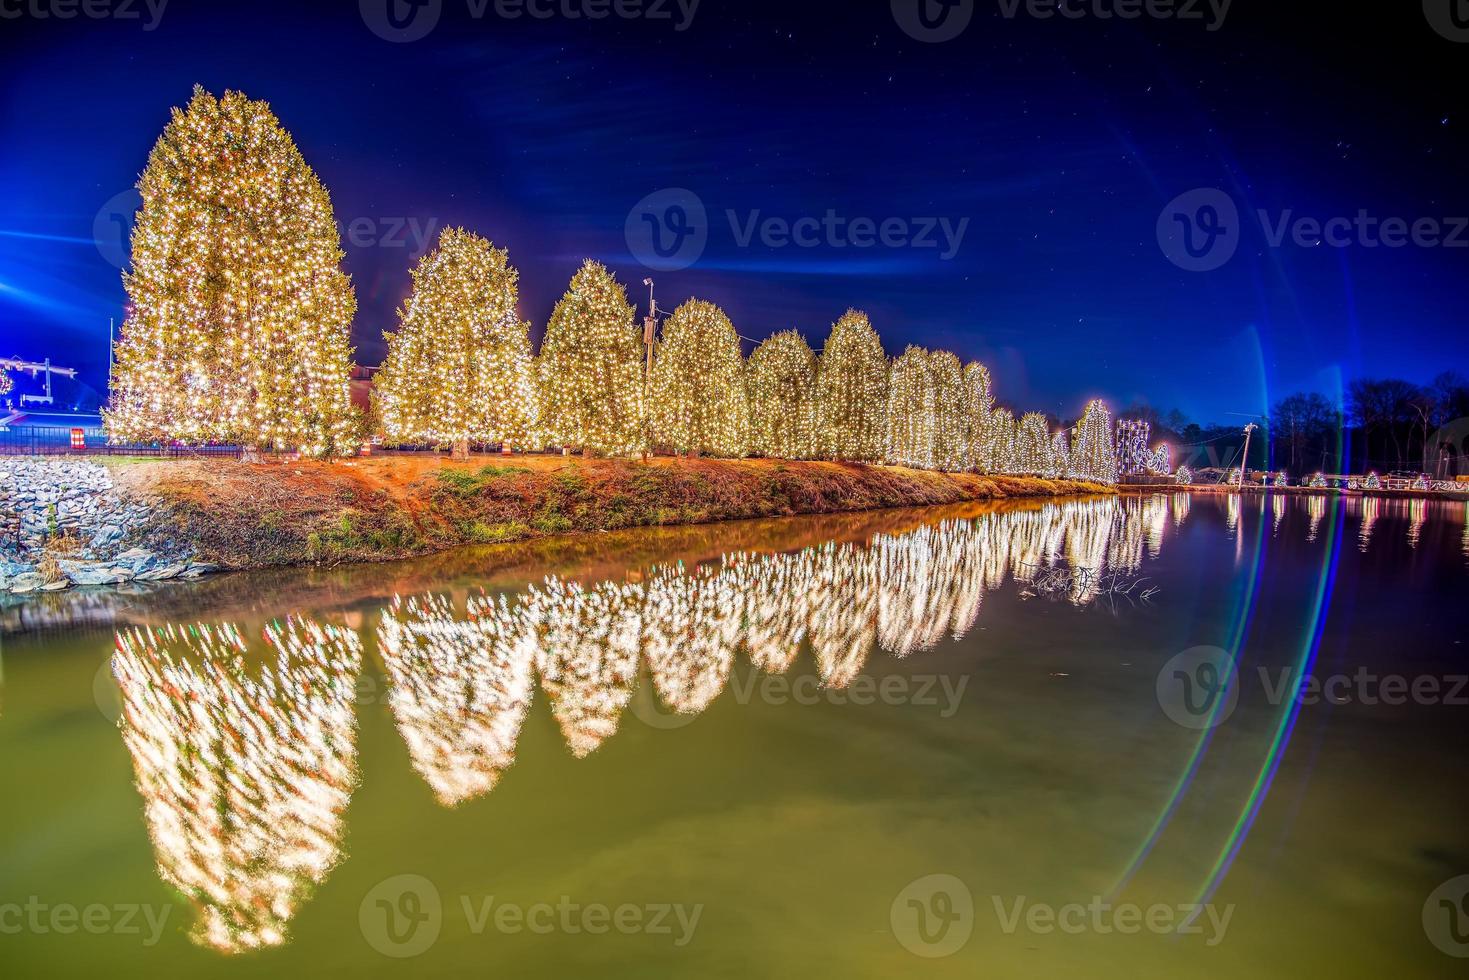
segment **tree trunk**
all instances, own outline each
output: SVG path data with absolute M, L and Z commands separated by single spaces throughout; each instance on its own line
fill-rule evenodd
M 468 438 L 456 439 L 453 444 L 452 455 L 454 459 L 465 460 L 469 459 L 469 454 L 470 444 Z

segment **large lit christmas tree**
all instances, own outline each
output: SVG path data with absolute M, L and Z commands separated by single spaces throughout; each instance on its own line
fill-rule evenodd
M 969 401 L 964 383 L 963 369 L 958 357 L 947 351 L 935 351 L 930 356 L 930 371 L 934 391 L 933 464 L 936 469 L 948 472 L 957 472 L 968 469 Z
M 997 472 L 992 455 L 992 445 L 989 432 L 994 405 L 994 399 L 990 372 L 986 366 L 978 362 L 972 362 L 965 367 L 963 378 L 966 403 L 966 459 L 967 467 L 983 472 Z
M 422 258 L 413 272 L 413 291 L 399 314 L 399 331 L 385 334 L 389 351 L 374 382 L 373 397 L 378 417 L 389 442 L 429 442 L 453 445 L 456 456 L 467 457 L 471 441 L 526 446 L 537 421 L 537 398 L 527 325 L 518 315 L 518 273 L 508 262 L 507 251 L 464 229 L 450 228 L 443 232 L 436 248 Z
M 197 86 L 187 110 L 177 110 L 155 145 L 138 185 L 142 200 L 131 239 L 131 271 L 123 275 L 130 306 L 116 346 L 110 405 L 103 415 L 113 441 L 227 442 L 327 456 L 355 451 L 358 423 L 349 398 L 350 328 L 356 304 L 349 278 L 340 269 L 342 254 L 329 195 L 267 105 L 231 91 L 218 100 Z
M 1071 457 L 1071 475 L 1077 478 L 1105 483 L 1115 483 L 1117 479 L 1117 467 L 1111 414 L 1105 403 L 1098 399 L 1090 402 L 1073 435 Z
M 751 431 L 750 451 L 767 457 L 789 459 L 811 459 L 815 454 L 817 359 L 802 335 L 793 329 L 773 335 L 755 349 L 748 360 L 746 374 L 750 401 Z
M 933 469 L 935 394 L 930 364 L 931 354 L 924 348 L 911 345 L 893 362 L 890 374 L 887 416 L 887 459 L 890 463 L 916 468 Z
M 541 396 L 542 430 L 549 442 L 591 453 L 626 455 L 638 453 L 645 445 L 643 345 L 624 286 L 601 264 L 588 259 L 573 277 L 567 292 L 555 307 L 545 334 L 538 363 Z
M 1005 474 L 1017 472 L 1017 437 L 1018 427 L 1016 419 L 1010 409 L 1001 407 L 992 411 L 986 433 L 986 443 L 984 455 L 988 462 L 987 472 Z
M 1029 412 L 1022 417 L 1017 428 L 1013 468 L 1015 472 L 1039 476 L 1054 475 L 1054 468 L 1051 435 L 1046 415 L 1036 412 Z
M 885 456 L 888 365 L 880 340 L 864 312 L 849 310 L 833 326 L 819 359 L 818 374 L 818 450 L 826 458 L 850 461 L 881 461 Z
M 653 441 L 693 455 L 741 456 L 746 452 L 749 430 L 749 410 L 744 381 L 744 366 L 738 336 L 728 317 L 717 305 L 693 298 L 681 305 L 665 323 L 651 378 L 651 408 Z

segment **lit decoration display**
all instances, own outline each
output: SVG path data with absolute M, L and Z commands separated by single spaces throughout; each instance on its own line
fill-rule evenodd
M 472 599 L 467 615 L 459 616 L 449 598 L 429 596 L 404 600 L 397 597 L 381 617 L 378 629 L 379 650 L 391 684 L 389 703 L 415 770 L 425 778 L 439 803 L 451 807 L 489 792 L 512 762 L 519 732 L 531 700 L 536 636 L 513 621 L 503 600 Z
M 910 346 L 892 363 L 886 416 L 888 421 L 887 458 L 890 463 L 916 468 L 931 469 L 934 464 L 935 389 L 930 364 L 930 352 L 922 347 Z
M 1087 405 L 1082 418 L 1077 424 L 1072 440 L 1071 475 L 1078 478 L 1109 484 L 1117 482 L 1118 466 L 1114 450 L 1110 409 L 1100 400 L 1093 400 Z
M 1191 485 L 1193 481 L 1193 477 L 1191 469 L 1186 465 L 1180 465 L 1177 470 L 1175 475 L 1176 481 L 1179 485 Z
M 603 265 L 588 259 L 573 277 L 567 292 L 555 307 L 547 327 L 537 364 L 541 395 L 541 429 L 549 443 L 609 455 L 636 455 L 645 446 L 644 379 L 644 348 L 625 289 Z
M 456 456 L 467 457 L 471 442 L 527 445 L 535 428 L 538 412 L 528 326 L 518 315 L 518 272 L 509 264 L 507 251 L 464 229 L 445 228 L 436 247 L 412 270 L 413 290 L 399 314 L 399 330 L 385 334 L 389 349 L 371 391 L 377 415 L 389 443 L 428 442 L 453 445 Z
M 361 663 L 361 643 L 354 631 L 293 619 L 265 630 L 265 643 L 276 652 L 275 662 L 256 672 L 246 664 L 247 643 L 235 626 L 175 626 L 119 632 L 113 670 L 123 696 L 122 738 L 130 754 L 160 877 L 194 904 L 197 918 L 192 935 L 197 943 L 229 953 L 285 944 L 290 920 L 315 886 L 322 884 L 340 857 L 344 813 L 357 782 L 355 686 Z
M 683 303 L 665 323 L 651 378 L 651 414 L 653 441 L 693 455 L 744 456 L 749 438 L 749 404 L 745 388 L 744 366 L 738 335 L 726 314 L 713 303 L 695 299 Z
M 6 371 L 0 370 L 0 397 L 3 397 L 11 393 L 14 387 L 14 382 Z
M 1115 431 L 1117 469 L 1121 476 L 1132 476 L 1148 473 L 1152 468 L 1153 458 L 1148 446 L 1151 429 L 1150 423 L 1144 420 L 1121 419 L 1117 421 Z
M 991 455 L 992 447 L 988 432 L 991 415 L 994 410 L 994 399 L 991 376 L 987 367 L 979 362 L 972 362 L 964 368 L 963 378 L 966 400 L 967 452 L 966 467 L 985 473 L 995 472 Z
M 1308 484 L 1309 487 L 1315 489 L 1323 489 L 1327 487 L 1327 481 L 1323 473 L 1318 473 L 1311 477 Z
M 886 457 L 888 363 L 880 340 L 864 312 L 849 309 L 833 326 L 818 361 L 818 449 L 823 457 L 847 461 L 880 462 Z
M 1430 490 L 1431 486 L 1430 482 L 1426 476 L 1421 474 L 1412 482 L 1412 488 L 1416 490 L 1425 491 Z
M 1155 475 L 1165 476 L 1172 472 L 1172 455 L 1171 448 L 1166 444 L 1161 444 L 1153 450 L 1149 467 L 1149 472 Z
M 320 456 L 349 455 L 357 450 L 360 421 L 349 400 L 350 328 L 356 306 L 351 283 L 340 267 L 342 254 L 329 196 L 267 104 L 230 91 L 218 100 L 197 86 L 186 110 L 177 110 L 151 153 L 138 185 L 142 200 L 131 238 L 131 270 L 123 275 L 129 309 L 116 346 L 110 403 L 103 416 L 112 441 L 226 442 Z
M 751 434 L 750 451 L 771 458 L 811 459 L 816 456 L 816 422 L 817 358 L 802 335 L 794 329 L 777 333 L 760 344 L 752 353 L 746 365 L 747 385 L 750 401 Z
M 1381 480 L 1378 474 L 1374 471 L 1369 473 L 1363 483 L 1363 488 L 1367 490 L 1378 490 L 1382 488 Z
M 1278 488 L 1289 487 L 1288 473 L 1284 470 L 1280 470 L 1276 475 L 1273 481 L 1273 485 Z

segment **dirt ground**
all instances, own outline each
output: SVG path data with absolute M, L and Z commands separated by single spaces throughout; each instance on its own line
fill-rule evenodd
M 649 461 L 516 454 L 478 456 L 458 462 L 445 455 L 381 455 L 341 461 L 117 460 L 108 463 L 118 487 L 147 500 L 161 516 L 139 538 L 146 545 L 185 544 L 202 558 L 232 568 L 380 560 L 431 553 L 460 545 L 498 543 L 538 537 L 639 527 L 688 525 L 733 519 L 831 513 L 988 500 L 1111 492 L 1105 487 L 1072 481 L 936 473 L 895 467 L 840 463 L 657 457 Z

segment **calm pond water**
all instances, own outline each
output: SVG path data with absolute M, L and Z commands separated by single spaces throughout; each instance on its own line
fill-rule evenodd
M 756 976 L 1115 977 L 1460 976 L 1469 947 L 1468 688 L 1469 529 L 1463 504 L 1160 495 L 807 518 L 601 535 L 475 550 L 394 565 L 242 574 L 127 593 L 74 593 L 0 608 L 0 972 L 7 976 Z

